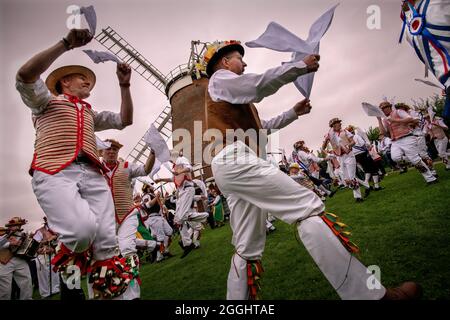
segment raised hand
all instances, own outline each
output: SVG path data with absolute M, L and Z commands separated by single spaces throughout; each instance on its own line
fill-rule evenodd
M 311 110 L 312 106 L 310 104 L 310 100 L 308 99 L 302 99 L 304 100 L 300 101 L 293 106 L 294 110 L 298 116 L 305 115 L 303 114 L 308 114 Z
M 88 29 L 71 29 L 67 35 L 64 39 L 65 44 L 69 47 L 66 48 L 71 49 L 83 46 L 90 42 L 91 41 L 93 37 L 90 33 Z
M 303 61 L 307 66 L 308 72 L 313 72 L 317 71 L 319 67 L 319 63 L 318 62 L 320 59 L 320 55 L 316 54 L 311 54 L 313 55 L 309 55 L 304 58 Z
M 117 69 L 116 73 L 120 84 L 129 84 L 131 76 L 131 68 L 128 64 L 124 63 L 119 63 L 121 64 L 117 64 Z

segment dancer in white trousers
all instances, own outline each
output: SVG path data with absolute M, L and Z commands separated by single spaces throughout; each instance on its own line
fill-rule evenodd
M 14 217 L 5 225 L 7 229 L 2 232 L 6 233 L 3 235 L 2 244 L 0 247 L 0 300 L 10 300 L 12 292 L 12 279 L 15 281 L 20 290 L 19 300 L 28 300 L 32 299 L 32 282 L 30 270 L 28 263 L 24 258 L 15 255 L 17 251 L 23 243 L 25 235 L 21 228 L 27 221 L 19 217 Z
M 184 251 L 180 259 L 185 257 L 196 247 L 192 241 L 192 233 L 190 230 L 190 222 L 201 222 L 205 221 L 209 215 L 207 212 L 198 212 L 193 208 L 195 192 L 192 173 L 192 166 L 188 159 L 182 155 L 181 150 L 178 158 L 177 158 L 173 168 L 174 179 L 156 179 L 154 183 L 165 182 L 174 182 L 176 186 L 177 190 L 176 210 L 174 220 L 175 224 L 179 225 L 180 230 L 181 242 L 180 244 Z
M 104 175 L 111 189 L 115 207 L 115 218 L 117 226 L 118 243 L 122 256 L 130 262 L 134 264 L 133 268 L 134 278 L 124 293 L 116 299 L 125 300 L 140 299 L 139 259 L 136 246 L 150 246 L 155 248 L 156 242 L 137 238 L 136 234 L 139 226 L 139 219 L 141 219 L 141 209 L 140 205 L 135 205 L 133 201 L 133 189 L 131 185 L 132 179 L 142 176 L 147 176 L 151 171 L 155 162 L 155 155 L 152 149 L 145 164 L 139 165 L 120 160 L 118 159 L 119 150 L 124 146 L 115 139 L 108 139 L 104 141 L 110 143 L 110 147 L 103 151 L 103 163 L 105 167 Z
M 406 104 L 402 103 L 396 104 L 396 108 L 406 111 L 415 121 L 416 119 L 416 124 L 413 128 L 412 134 L 416 137 L 417 141 L 417 145 L 419 153 L 419 155 L 424 162 L 428 167 L 433 175 L 436 176 L 438 175 L 433 166 L 433 161 L 428 153 L 428 148 L 426 142 L 427 124 L 428 126 L 429 122 L 421 113 L 414 110 Z
M 329 122 L 330 130 L 326 136 L 322 146 L 322 150 L 325 150 L 329 142 L 332 145 L 333 152 L 338 158 L 346 185 L 353 190 L 353 195 L 356 202 L 362 202 L 363 200 L 360 188 L 360 184 L 366 188 L 365 193 L 366 197 L 370 192 L 370 187 L 369 183 L 356 177 L 356 172 L 357 162 L 354 153 L 352 149 L 355 144 L 352 133 L 342 128 L 342 121 L 338 118 L 332 118 Z
M 438 181 L 424 162 L 419 155 L 419 148 L 417 143 L 417 139 L 413 134 L 413 129 L 411 128 L 418 124 L 418 120 L 413 118 L 405 111 L 401 108 L 393 110 L 392 105 L 390 102 L 385 101 L 380 104 L 380 108 L 386 116 L 387 118 L 376 117 L 378 118 L 380 132 L 385 135 L 389 134 L 392 141 L 391 150 L 391 157 L 393 161 L 398 162 L 404 158 L 416 167 L 416 168 L 423 176 L 427 184 L 432 184 Z
M 101 172 L 103 166 L 99 158 L 94 131 L 110 129 L 122 129 L 132 123 L 133 107 L 130 90 L 131 68 L 125 64 L 117 64 L 116 73 L 120 87 L 121 101 L 120 113 L 105 111 L 99 113 L 95 112 L 90 104 L 83 100 L 88 97 L 95 84 L 95 74 L 86 67 L 74 65 L 61 67 L 50 73 L 45 83 L 40 77 L 60 55 L 72 49 L 86 45 L 93 37 L 87 29 L 72 29 L 67 36 L 49 48 L 35 55 L 17 71 L 16 86 L 25 105 L 31 109 L 36 133 L 35 149 L 30 171 L 33 190 L 40 205 L 47 217 L 49 225 L 53 231 L 59 234 L 60 246 L 52 262 L 56 271 L 62 272 L 63 279 L 70 273 L 75 272 L 74 268 L 67 266 L 77 265 L 82 275 L 89 273 L 101 275 L 98 280 L 89 279 L 101 298 L 110 298 L 118 296 L 125 290 L 130 280 L 130 274 L 116 267 L 121 264 L 125 269 L 125 260 L 118 257 L 119 252 L 117 243 L 113 201 L 109 187 Z
M 145 207 L 148 214 L 148 218 L 145 222 L 146 227 L 150 230 L 152 236 L 157 242 L 159 246 L 159 250 L 157 252 L 156 262 L 163 261 L 164 257 L 168 257 L 172 256 L 169 251 L 169 247 L 173 230 L 163 215 L 164 206 L 160 200 L 160 193 L 153 194 L 153 188 L 149 185 L 148 193 L 144 194 L 143 199 L 143 204 Z
M 209 46 L 204 58 L 207 74 L 211 77 L 206 95 L 206 119 L 207 129 L 217 129 L 223 136 L 216 135 L 215 143 L 220 137 L 226 146 L 212 159 L 212 169 L 217 185 L 226 197 L 231 211 L 230 223 L 233 233 L 232 242 L 236 250 L 231 260 L 227 286 L 227 299 L 253 299 L 257 297 L 257 289 L 262 270 L 261 261 L 266 237 L 266 226 L 267 212 L 287 223 L 296 224 L 302 242 L 328 280 L 343 299 L 379 299 L 383 297 L 406 296 L 417 289 L 415 284 L 409 283 L 396 290 L 386 290 L 381 284 L 378 289 L 371 290 L 367 287 L 368 271 L 348 250 L 355 250 L 351 243 L 340 236 L 341 241 L 334 234 L 325 213 L 322 201 L 311 191 L 301 186 L 269 162 L 260 158 L 258 153 L 262 145 L 251 139 L 258 139 L 258 130 L 264 128 L 252 102 L 257 102 L 274 93 L 283 85 L 293 81 L 300 75 L 318 70 L 318 54 L 305 57 L 303 62 L 287 63 L 269 70 L 262 74 L 243 74 L 246 65 L 243 60 L 244 50 L 238 41 L 216 42 Z M 295 104 L 293 110 L 297 116 L 308 113 L 311 108 L 307 99 Z M 240 137 L 247 142 L 243 142 L 232 131 L 238 129 L 248 130 L 246 137 Z M 341 240 L 347 244 L 345 248 Z

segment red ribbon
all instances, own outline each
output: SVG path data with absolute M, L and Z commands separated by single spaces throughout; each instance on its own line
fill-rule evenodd
M 65 93 L 65 97 L 71 102 L 75 104 L 79 103 L 88 108 L 91 109 L 91 105 L 85 101 L 76 96 L 75 96 Z

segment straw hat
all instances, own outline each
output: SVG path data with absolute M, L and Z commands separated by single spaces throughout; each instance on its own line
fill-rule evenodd
M 28 222 L 27 220 L 20 217 L 13 217 L 13 218 L 9 220 L 9 222 L 5 225 L 6 227 L 19 226 L 26 224 Z
M 89 90 L 91 91 L 94 86 L 96 81 L 96 77 L 93 71 L 86 67 L 78 65 L 67 65 L 69 66 L 64 66 L 56 69 L 50 73 L 45 82 L 47 87 L 53 95 L 58 95 L 62 93 L 57 91 L 57 85 L 62 78 L 68 75 L 75 74 L 81 74 L 85 76 L 89 82 L 90 86 Z

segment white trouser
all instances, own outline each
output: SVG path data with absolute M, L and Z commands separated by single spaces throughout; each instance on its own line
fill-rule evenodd
M 151 215 L 148 219 L 148 225 L 150 229 L 152 236 L 159 242 L 164 242 L 166 238 L 171 236 L 173 232 L 173 230 L 170 226 L 167 221 L 163 216 L 159 215 Z
M 266 220 L 268 211 L 282 221 L 292 224 L 302 221 L 297 227 L 302 242 L 320 269 L 342 299 L 379 299 L 385 294 L 385 288 L 369 290 L 367 286 L 369 275 L 366 268 L 354 257 L 348 252 L 320 217 L 312 217 L 323 212 L 325 208 L 321 200 L 311 191 L 301 186 L 270 163 L 257 157 L 255 153 L 241 142 L 237 141 L 223 149 L 212 161 L 212 170 L 218 186 L 225 196 L 231 210 L 230 223 L 233 233 L 232 242 L 237 253 L 232 258 L 227 287 L 227 299 L 248 299 L 246 260 L 261 260 L 266 238 Z
M 53 271 L 50 262 L 54 255 L 45 254 L 39 254 L 36 259 L 36 265 L 38 281 L 40 295 L 44 298 L 50 296 L 50 287 L 51 289 L 51 294 L 58 293 L 60 291 L 59 282 L 59 274 Z M 51 279 L 51 288 L 50 285 L 50 277 Z
M 188 221 L 189 227 L 190 225 L 189 232 L 192 237 L 192 241 L 194 244 L 194 245 L 198 247 L 200 244 L 198 238 L 200 235 L 201 230 L 205 229 L 204 228 L 202 223 L 197 221 Z
M 391 157 L 393 161 L 398 162 L 402 160 L 402 157 L 415 166 L 420 166 L 424 168 L 422 174 L 426 182 L 432 181 L 436 179 L 432 174 L 427 165 L 423 161 L 419 155 L 419 152 L 417 142 L 417 138 L 414 136 L 407 136 L 391 142 Z
M 201 226 L 201 222 L 207 221 L 206 220 L 209 215 L 207 212 L 200 212 L 192 211 L 188 213 L 187 220 L 186 220 L 182 223 L 182 227 L 180 231 L 180 235 L 183 243 L 183 246 L 188 246 L 192 244 L 192 239 L 193 231 L 189 229 L 194 228 L 197 226 L 196 223 L 200 223 L 200 228 Z
M 445 137 L 442 139 L 434 139 L 434 143 L 438 152 L 439 157 L 441 157 L 443 161 L 443 162 L 446 166 L 446 168 L 450 168 L 450 164 L 448 160 L 449 153 L 447 151 L 447 147 L 449 139 Z
M 356 179 L 356 166 L 357 164 L 355 156 L 351 153 L 347 154 L 344 154 L 338 157 L 342 172 L 343 172 L 344 180 L 348 186 L 349 180 L 353 183 L 357 181 L 360 183 L 363 182 L 359 179 Z M 351 187 L 353 191 L 354 198 L 362 198 L 360 187 L 356 185 L 351 186 Z
M 30 270 L 27 262 L 23 259 L 16 257 L 12 257 L 10 261 L 6 264 L 0 263 L 0 300 L 11 300 L 12 282 L 13 277 L 15 281 L 20 290 L 20 300 L 28 300 L 32 299 L 32 282 Z
M 32 180 L 33 190 L 40 205 L 47 217 L 50 228 L 60 235 L 60 241 L 69 249 L 75 252 L 83 252 L 93 245 L 93 259 L 98 260 L 105 260 L 117 254 L 117 244 L 114 205 L 110 189 L 105 179 L 93 165 L 81 163 L 72 163 L 68 167 L 53 175 L 39 171 L 35 171 Z
M 189 213 L 194 210 L 192 207 L 193 202 L 195 193 L 195 190 L 192 182 L 184 181 L 183 185 L 178 188 L 177 192 L 176 209 L 174 219 L 174 223 L 180 223 L 187 220 Z
M 422 159 L 429 159 L 430 157 L 428 153 L 428 148 L 427 148 L 425 135 L 418 135 L 417 137 L 416 135 L 418 149 L 419 155 Z

